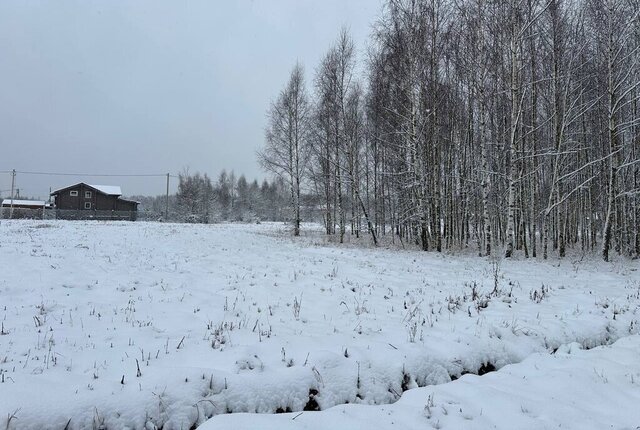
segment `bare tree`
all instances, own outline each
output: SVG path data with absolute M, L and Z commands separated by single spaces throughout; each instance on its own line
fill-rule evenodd
M 291 219 L 294 227 L 294 236 L 298 236 L 300 232 L 301 216 L 301 187 L 307 159 L 310 110 L 304 79 L 303 67 L 298 62 L 292 70 L 289 81 L 269 110 L 268 115 L 269 124 L 265 134 L 265 147 L 258 154 L 258 158 L 262 167 L 286 180 L 290 188 Z
M 640 6 L 639 0 L 386 0 L 382 14 L 373 27 L 365 70 L 366 85 L 357 81 L 355 46 L 345 30 L 316 67 L 313 97 L 305 117 L 309 118 L 306 138 L 312 162 L 297 175 L 307 175 L 317 202 L 321 202 L 326 233 L 344 241 L 346 234 L 361 235 L 363 219 L 374 242 L 385 238 L 429 250 L 464 249 L 474 236 L 479 255 L 488 256 L 501 250 L 506 258 L 520 252 L 526 257 L 564 256 L 569 248 L 580 246 L 583 253 L 598 248 L 606 261 L 611 251 L 632 256 L 640 253 Z M 277 143 L 268 164 L 295 183 L 287 162 L 286 103 L 282 94 L 271 110 L 268 142 Z M 300 199 L 292 192 L 292 203 Z

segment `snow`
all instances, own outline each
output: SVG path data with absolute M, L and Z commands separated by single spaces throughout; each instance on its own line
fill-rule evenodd
M 2 206 L 11 206 L 12 204 L 15 206 L 24 206 L 41 207 L 45 206 L 46 202 L 44 201 L 26 200 L 12 199 L 4 199 L 2 202 Z
M 122 195 L 121 187 L 112 185 L 98 185 L 84 184 L 103 193 L 107 195 L 114 195 L 118 196 Z M 53 195 L 67 189 L 72 188 L 83 183 L 79 183 L 68 186 L 52 191 L 51 195 Z
M 114 195 L 118 196 L 122 195 L 121 187 L 119 186 L 107 185 L 92 185 L 88 184 L 90 188 L 91 187 L 105 194 L 110 195 Z
M 403 429 L 549 429 L 553 428 L 601 430 L 607 428 L 636 429 L 640 420 L 640 336 L 636 335 L 619 340 L 613 345 L 585 351 L 575 344 L 553 355 L 537 353 L 527 358 L 522 363 L 506 366 L 499 371 L 485 376 L 467 375 L 452 383 L 407 391 L 397 403 L 382 406 L 354 405 L 339 406 L 320 412 L 309 412 L 274 415 L 237 414 L 216 416 L 198 429 L 209 430 L 232 428 L 236 430 L 253 429 L 271 430 L 332 429 L 368 430 Z
M 621 260 L 610 264 L 587 258 L 571 258 L 561 261 L 495 261 L 471 256 L 327 245 L 315 231 L 295 240 L 288 237 L 282 224 L 214 225 L 77 221 L 35 221 L 11 220 L 0 223 L 0 322 L 0 428 L 19 429 L 62 428 L 188 428 L 216 416 L 202 428 L 456 428 L 576 428 L 602 428 L 602 422 L 617 428 L 635 428 L 640 420 L 632 405 L 638 401 L 640 276 L 637 262 Z M 315 405 L 323 411 L 294 416 Z M 431 395 L 433 406 L 424 413 Z

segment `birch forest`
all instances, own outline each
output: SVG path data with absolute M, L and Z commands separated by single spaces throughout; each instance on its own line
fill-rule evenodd
M 390 0 L 384 5 L 366 47 L 356 47 L 347 29 L 342 30 L 317 65 L 295 65 L 287 82 L 268 109 L 265 143 L 258 156 L 263 167 L 286 181 L 295 235 L 300 233 L 301 193 L 314 195 L 327 233 L 341 242 L 368 234 L 375 245 L 384 240 L 415 244 L 425 251 L 472 250 L 481 256 L 564 257 L 569 250 L 600 255 L 607 262 L 614 253 L 638 258 L 640 251 L 640 0 Z

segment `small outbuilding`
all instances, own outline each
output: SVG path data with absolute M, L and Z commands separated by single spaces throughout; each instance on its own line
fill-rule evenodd
M 9 219 L 44 219 L 45 210 L 50 206 L 44 201 L 13 199 L 10 198 L 2 200 L 2 218 Z
M 51 193 L 55 200 L 56 218 L 61 219 L 93 219 L 116 220 L 128 220 L 133 221 L 137 219 L 137 212 L 139 202 L 122 198 L 122 192 L 120 186 L 104 185 L 91 185 L 82 182 L 56 190 Z

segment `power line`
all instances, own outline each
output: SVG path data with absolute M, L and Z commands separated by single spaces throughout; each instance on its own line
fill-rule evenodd
M 61 176 L 79 176 L 102 177 L 165 177 L 167 176 L 166 172 L 165 174 L 101 174 L 79 173 L 71 173 L 49 172 L 20 171 L 15 170 L 16 173 L 31 175 Z M 11 171 L 1 171 L 0 173 L 11 173 Z M 173 178 L 178 178 L 174 174 L 169 176 Z

